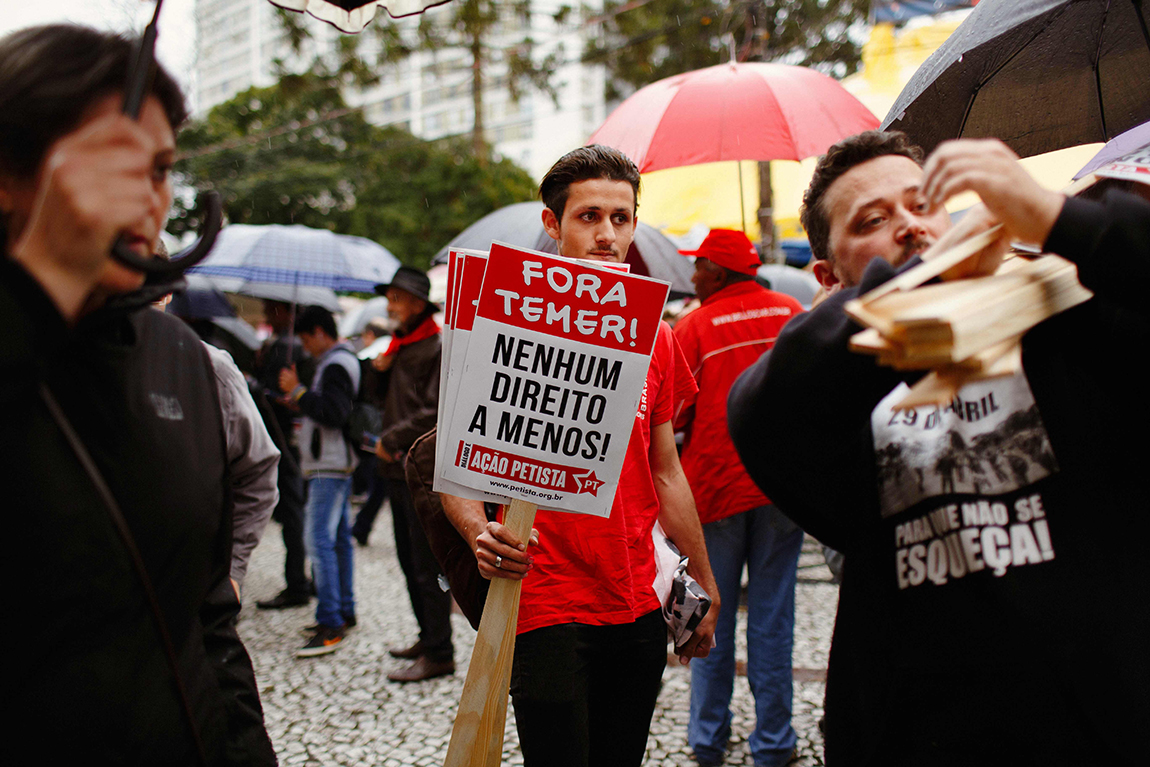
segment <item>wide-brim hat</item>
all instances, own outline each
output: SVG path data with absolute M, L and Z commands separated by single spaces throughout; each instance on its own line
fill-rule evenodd
M 435 305 L 430 299 L 430 291 L 431 285 L 430 280 L 426 273 L 413 267 L 405 266 L 400 266 L 390 283 L 377 285 L 374 292 L 384 296 L 390 288 L 394 287 L 404 291 L 430 304 Z

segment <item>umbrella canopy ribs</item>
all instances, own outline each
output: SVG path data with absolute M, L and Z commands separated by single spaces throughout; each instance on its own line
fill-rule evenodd
M 851 338 L 851 350 L 875 356 L 878 363 L 900 370 L 931 370 L 898 406 L 903 409 L 950 402 L 965 382 L 1013 374 L 1021 368 L 1020 338 L 1026 331 L 1048 318 L 1088 300 L 1093 294 L 1078 282 L 1076 266 L 1055 254 L 1032 258 L 1018 256 L 1006 259 L 993 275 L 918 286 L 939 273 L 932 259 L 899 276 L 900 289 L 889 290 L 889 284 L 845 304 L 848 315 L 867 328 Z M 950 260 L 944 252 L 937 259 Z
M 998 137 L 1023 157 L 1081 144 L 1106 141 L 1150 119 L 1150 89 L 1150 34 L 1147 27 L 1149 6 L 1142 0 L 982 0 L 964 21 L 911 78 L 883 122 L 883 129 L 902 130 L 928 153 L 944 140 L 965 137 Z
M 381 9 L 394 19 L 419 14 L 432 7 L 444 4 L 451 0 L 271 0 L 272 4 L 288 10 L 307 13 L 330 24 L 345 33 L 359 33 L 375 17 L 377 9 Z

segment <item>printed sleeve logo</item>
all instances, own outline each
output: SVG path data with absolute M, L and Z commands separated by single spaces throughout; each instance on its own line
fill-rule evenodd
M 790 306 L 771 306 L 745 310 L 729 314 L 717 316 L 711 319 L 712 325 L 716 327 L 731 323 L 776 316 L 789 317 L 793 314 Z
M 162 394 L 151 391 L 148 395 L 149 400 L 157 416 L 163 420 L 180 421 L 184 419 L 184 415 L 179 401 L 175 396 Z

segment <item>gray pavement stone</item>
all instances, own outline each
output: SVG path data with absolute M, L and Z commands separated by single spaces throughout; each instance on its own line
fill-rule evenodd
M 278 525 L 271 524 L 253 555 L 244 590 L 239 630 L 252 657 L 263 704 L 268 732 L 282 764 L 410 767 L 442 765 L 476 633 L 461 615 L 453 615 L 457 669 L 453 676 L 407 685 L 390 682 L 385 674 L 407 663 L 389 657 L 387 647 L 410 645 L 418 633 L 394 550 L 389 511 L 381 510 L 369 547 L 355 549 L 357 625 L 334 654 L 297 660 L 293 654 L 306 640 L 299 629 L 314 621 L 314 605 L 278 611 L 257 611 L 254 601 L 272 596 L 282 588 L 283 547 Z M 825 671 L 838 595 L 817 543 L 808 538 L 804 543 L 796 595 L 796 622 L 793 664 L 797 671 L 793 702 L 793 724 L 798 734 L 796 767 L 822 766 L 822 738 L 817 726 L 822 710 Z M 667 667 L 648 742 L 645 764 L 684 767 L 695 764 L 685 739 L 689 711 L 690 670 L 675 664 Z M 737 678 L 732 704 L 732 737 L 726 765 L 753 765 L 746 740 L 754 721 L 754 702 L 744 677 Z M 522 765 L 513 711 L 509 706 L 503 754 L 503 764 Z M 746 661 L 745 611 L 740 608 L 737 658 Z

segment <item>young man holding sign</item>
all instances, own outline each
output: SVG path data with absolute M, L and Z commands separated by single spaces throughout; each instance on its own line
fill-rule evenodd
M 523 579 L 511 690 L 526 765 L 638 765 L 642 760 L 666 658 L 666 629 L 653 586 L 655 567 L 651 531 L 657 519 L 690 562 L 689 571 L 715 601 L 689 641 L 677 650 L 683 663 L 709 653 L 720 604 L 690 488 L 679 463 L 672 427 L 673 411 L 683 394 L 692 395 L 696 388 L 667 325 L 660 325 L 609 517 L 544 512 L 535 519 L 539 543 L 528 548 L 507 527 L 487 520 L 480 503 L 443 495 L 444 510 L 470 545 L 483 576 Z M 632 162 L 616 150 L 591 145 L 562 157 L 542 181 L 543 224 L 563 257 L 622 263 L 635 233 L 639 173 Z

